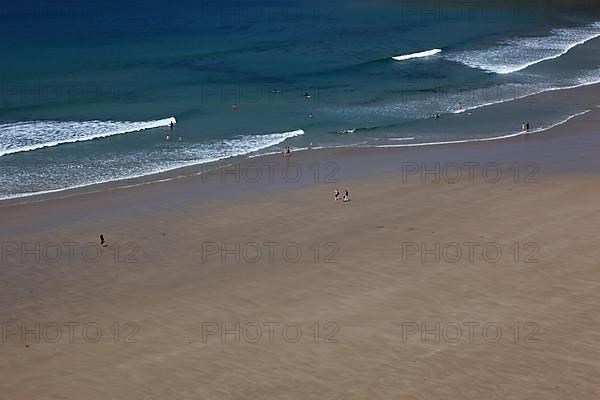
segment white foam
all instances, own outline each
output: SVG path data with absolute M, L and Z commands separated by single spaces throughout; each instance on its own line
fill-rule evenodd
M 416 58 L 420 58 L 429 57 L 436 54 L 440 53 L 443 51 L 440 49 L 434 49 L 430 50 L 414 53 L 403 55 L 395 56 L 391 58 L 397 61 L 402 61 Z
M 586 114 L 592 110 L 585 110 L 585 111 L 571 115 L 565 119 L 545 127 L 540 128 L 528 131 L 523 131 L 515 132 L 500 136 L 485 138 L 479 138 L 448 141 L 432 142 L 408 144 L 386 145 L 376 145 L 371 147 L 383 148 L 404 147 L 416 147 L 440 145 L 456 144 L 476 142 L 480 142 L 493 141 L 531 134 L 543 132 L 564 124 L 572 119 Z
M 566 86 L 557 87 L 553 86 L 531 91 L 530 93 L 525 92 L 525 94 L 516 96 L 508 97 L 507 98 L 483 103 L 476 105 L 459 109 L 450 110 L 449 112 L 455 114 L 459 114 L 473 110 L 507 102 L 515 101 L 541 94 L 548 92 L 567 90 L 598 84 L 600 83 L 600 70 L 597 70 L 583 76 L 575 78 L 575 84 L 570 84 Z
M 279 144 L 288 139 L 305 134 L 302 129 L 288 132 L 259 135 L 246 135 L 231 139 L 222 140 L 211 143 L 186 144 L 184 143 L 180 146 L 174 143 L 163 148 L 152 151 L 121 157 L 117 160 L 107 160 L 102 162 L 109 164 L 118 161 L 129 168 L 126 174 L 120 173 L 99 179 L 90 179 L 82 183 L 62 188 L 24 193 L 20 193 L 1 196 L 0 200 L 19 198 L 59 192 L 72 189 L 77 189 L 99 184 L 138 178 L 149 175 L 161 173 L 184 167 L 208 163 L 256 152 Z M 176 155 L 180 159 L 156 163 L 166 155 L 169 148 L 176 149 Z M 129 187 L 167 181 L 175 178 L 168 178 L 125 186 Z M 103 171 L 109 168 L 96 168 L 98 164 L 91 166 L 95 174 L 99 170 Z
M 574 28 L 554 29 L 549 36 L 539 37 L 525 37 L 508 40 L 500 43 L 496 46 L 491 48 L 447 54 L 445 59 L 462 63 L 470 67 L 484 70 L 491 73 L 506 74 L 517 72 L 539 63 L 558 58 L 567 53 L 573 48 L 600 36 L 600 21 L 586 26 Z
M 43 148 L 56 146 L 64 144 L 85 141 L 145 130 L 159 127 L 168 126 L 172 123 L 176 123 L 176 119 L 173 117 L 164 119 L 138 122 L 124 121 L 32 121 L 0 124 L 0 156 L 17 153 L 31 151 Z

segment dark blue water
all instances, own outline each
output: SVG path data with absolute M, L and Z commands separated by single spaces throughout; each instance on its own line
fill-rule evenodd
M 518 98 L 545 90 L 589 84 L 600 81 L 599 53 L 600 9 L 587 1 L 559 2 L 479 1 L 469 2 L 429 1 L 172 1 L 28 1 L 0 2 L 0 49 L 2 53 L 0 99 L 0 197 L 53 190 L 140 175 L 242 154 L 279 151 L 287 145 L 295 148 L 338 146 L 411 144 L 495 137 L 518 131 L 522 120 L 532 120 L 538 130 L 553 125 L 582 110 L 568 103 L 543 112 L 529 108 Z M 391 57 L 438 49 L 442 51 L 430 56 L 397 61 Z M 168 126 L 173 117 L 177 122 L 173 130 Z

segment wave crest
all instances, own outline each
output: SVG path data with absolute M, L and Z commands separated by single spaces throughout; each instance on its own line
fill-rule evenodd
M 164 119 L 139 122 L 123 121 L 119 122 L 115 121 L 34 121 L 0 124 L 0 156 L 17 153 L 31 151 L 43 148 L 113 136 L 166 126 L 177 122 L 174 117 Z
M 567 53 L 573 48 L 600 36 L 600 21 L 583 27 L 556 29 L 552 30 L 550 36 L 540 37 L 526 37 L 511 39 L 500 43 L 496 46 L 491 48 L 449 54 L 445 58 L 451 61 L 459 62 L 472 68 L 477 68 L 491 73 L 508 74 L 523 70 L 533 65 L 549 60 L 558 58 Z
M 391 58 L 395 60 L 398 61 L 402 61 L 411 59 L 429 57 L 436 54 L 440 53 L 443 51 L 440 49 L 434 49 L 430 50 L 414 53 L 403 55 L 395 56 Z

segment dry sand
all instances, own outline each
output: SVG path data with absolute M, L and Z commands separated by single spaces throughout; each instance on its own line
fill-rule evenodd
M 597 399 L 600 395 L 600 269 L 600 247 L 595 243 L 600 222 L 599 192 L 597 114 L 596 110 L 553 133 L 499 142 L 423 149 L 376 149 L 297 153 L 294 158 L 307 178 L 299 182 L 222 183 L 218 175 L 204 183 L 199 176 L 117 190 L 5 202 L 0 207 L 3 249 L 0 282 L 2 337 L 0 345 L 0 397 L 8 399 L 448 399 Z M 484 178 L 476 166 L 474 178 L 453 179 L 451 161 L 468 171 L 464 162 L 482 161 L 499 164 L 504 175 L 495 183 L 491 169 Z M 337 163 L 339 184 L 307 177 L 315 160 Z M 449 167 L 438 183 L 405 172 L 421 162 Z M 95 246 L 87 246 L 87 257 L 82 256 L 82 245 L 96 242 L 101 232 L 110 244 L 95 263 Z M 349 188 L 352 202 L 333 201 L 334 188 Z M 35 260 L 36 250 L 21 263 L 24 242 L 30 250 L 40 243 L 40 261 Z M 240 250 L 221 259 L 220 245 L 233 250 L 238 242 Z M 70 261 L 64 242 L 78 242 Z M 63 253 L 52 263 L 56 250 L 50 242 L 58 245 Z M 519 162 L 520 175 L 515 179 L 513 162 Z M 298 247 L 303 251 L 299 261 L 293 263 Z M 275 246 L 272 261 L 269 257 L 269 246 Z M 56 338 L 58 324 L 63 335 Z

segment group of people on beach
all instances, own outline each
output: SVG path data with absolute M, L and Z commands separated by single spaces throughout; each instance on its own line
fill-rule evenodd
M 342 199 L 344 203 L 345 202 L 349 202 L 350 201 L 348 189 L 345 189 L 345 193 Z M 334 198 L 336 201 L 340 200 L 340 192 L 336 187 L 334 194 Z

